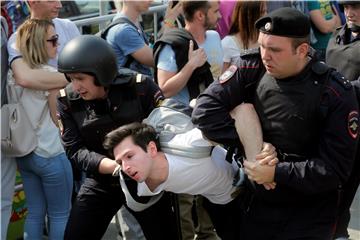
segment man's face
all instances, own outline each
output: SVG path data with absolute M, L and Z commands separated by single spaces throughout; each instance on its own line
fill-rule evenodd
M 114 148 L 113 153 L 114 151 L 115 161 L 122 166 L 122 170 L 130 177 L 138 182 L 143 182 L 150 176 L 153 165 L 153 161 L 149 153 L 145 152 L 142 148 L 134 143 L 131 136 L 128 136 Z
M 44 1 L 30 1 L 32 12 L 33 10 L 35 14 L 38 18 L 45 19 L 53 19 L 57 17 L 58 17 L 59 12 L 62 7 L 60 0 L 52 0 L 47 1 L 43 0 Z
M 276 78 L 280 79 L 296 75 L 299 69 L 299 63 L 301 58 L 297 51 L 293 50 L 291 39 L 286 37 L 271 35 L 260 32 L 258 40 L 260 47 L 261 53 L 261 57 L 268 74 Z
M 134 6 L 139 13 L 143 13 L 147 11 L 148 10 L 150 6 L 153 1 L 152 0 L 149 0 L 145 1 L 135 1 L 131 4 L 134 4 Z
M 205 20 L 204 27 L 208 30 L 212 30 L 216 29 L 216 26 L 218 21 L 221 17 L 221 15 L 219 9 L 219 2 L 217 1 L 209 1 L 210 7 L 207 12 Z
M 96 86 L 94 83 L 95 79 L 94 77 L 88 74 L 82 73 L 70 73 L 66 75 L 71 79 L 72 86 L 74 91 L 80 94 L 81 98 L 85 100 L 89 100 L 100 99 L 104 98 L 106 96 L 106 92 L 103 86 Z
M 346 19 L 347 24 L 349 28 L 351 28 L 353 24 L 354 25 L 360 26 L 360 2 L 359 4 L 349 5 L 345 4 L 344 7 L 344 12 Z

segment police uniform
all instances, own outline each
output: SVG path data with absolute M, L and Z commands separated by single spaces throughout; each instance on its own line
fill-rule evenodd
M 275 190 L 266 190 L 260 185 L 256 185 L 252 201 L 248 204 L 241 227 L 242 239 L 330 239 L 335 220 L 338 196 L 338 186 L 343 184 L 348 178 L 353 164 L 358 136 L 358 107 L 353 87 L 342 75 L 313 58 L 299 74 L 285 79 L 276 79 L 266 73 L 258 52 L 243 57 L 243 61 L 239 68 L 232 67 L 217 81 L 212 84 L 199 97 L 192 116 L 194 122 L 210 140 L 232 146 L 240 144 L 233 120 L 229 114 L 232 109 L 243 102 L 249 102 L 253 104 L 259 116 L 263 131 L 263 140 L 275 146 L 278 152 L 279 162 L 276 166 L 274 180 L 277 184 Z M 294 9 L 282 8 L 271 13 L 258 20 L 256 25 L 263 33 L 294 38 L 309 34 L 309 25 L 307 17 Z
M 360 33 L 360 26 L 350 25 L 345 24 L 336 30 L 329 42 L 326 53 L 326 63 L 330 66 L 335 68 L 340 72 L 348 79 L 352 82 L 359 94 L 360 94 L 359 83 L 360 80 L 355 80 L 360 77 Z M 350 219 L 350 208 L 360 182 L 360 146 L 358 146 L 356 161 L 348 181 L 343 187 L 343 195 L 339 207 L 339 218 L 336 226 L 335 237 L 348 237 L 349 235 L 347 229 Z M 360 3 L 355 1 L 338 1 L 342 8 L 344 4 L 353 5 L 359 5 Z M 351 32 L 358 32 L 357 36 L 353 36 Z M 357 97 L 360 101 L 360 96 Z
M 150 78 L 132 73 L 120 75 L 108 89 L 107 98 L 87 101 L 81 98 L 79 94 L 74 92 L 70 83 L 62 92 L 58 102 L 58 106 L 61 122 L 61 132 L 63 144 L 69 158 L 77 168 L 82 169 L 86 172 L 86 178 L 79 192 L 71 213 L 64 239 L 100 239 L 106 230 L 111 219 L 125 202 L 125 198 L 120 186 L 118 177 L 114 177 L 110 174 L 99 174 L 98 169 L 101 160 L 110 155 L 103 147 L 103 141 L 106 134 L 119 126 L 136 121 L 141 122 L 163 98 L 162 93 Z M 137 213 L 132 212 L 142 227 L 146 239 L 175 239 L 176 235 L 174 228 L 175 224 L 168 224 L 173 219 L 171 207 L 166 196 L 163 200 L 147 210 Z M 130 186 L 136 187 L 136 182 L 129 179 Z M 158 219 L 154 222 L 154 216 Z M 169 226 L 165 228 L 161 226 Z

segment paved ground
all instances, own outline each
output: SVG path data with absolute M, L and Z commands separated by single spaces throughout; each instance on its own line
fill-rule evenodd
M 350 239 L 353 240 L 360 240 L 360 188 L 359 188 L 355 199 L 352 205 L 351 210 L 351 220 L 349 226 Z M 121 238 L 118 234 L 118 231 L 116 225 L 115 218 L 114 218 L 109 226 L 109 227 L 106 233 L 103 238 L 103 240 L 121 240 Z

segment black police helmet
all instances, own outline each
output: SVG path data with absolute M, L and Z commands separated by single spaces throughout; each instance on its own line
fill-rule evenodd
M 338 0 L 338 4 L 341 5 L 355 5 L 360 3 L 357 1 L 351 0 L 353 1 L 345 0 Z
M 117 65 L 115 53 L 111 47 L 106 41 L 99 37 L 91 35 L 83 35 L 75 38 L 68 42 L 60 53 L 58 59 L 58 71 L 65 74 L 70 73 L 86 73 L 96 76 L 95 84 L 107 87 L 113 82 L 117 75 Z

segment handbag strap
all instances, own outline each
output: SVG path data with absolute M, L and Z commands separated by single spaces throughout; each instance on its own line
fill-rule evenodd
M 8 93 L 11 96 L 8 96 L 9 100 L 9 103 L 13 103 L 17 103 L 22 105 L 21 101 L 20 101 L 23 95 L 24 89 L 24 88 L 14 83 L 9 83 L 7 86 L 9 90 Z M 38 123 L 34 130 L 36 131 L 41 125 L 45 117 L 46 112 L 46 106 L 44 106 Z M 21 90 L 19 94 L 16 88 L 18 88 L 17 87 Z M 11 102 L 10 101 L 11 99 Z M 26 115 L 26 112 L 25 113 Z

